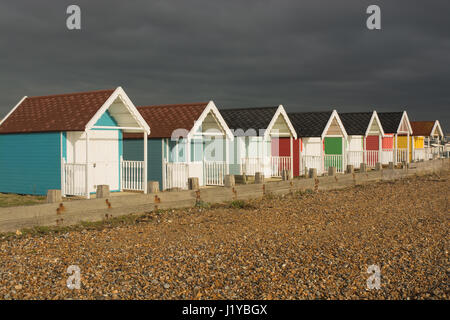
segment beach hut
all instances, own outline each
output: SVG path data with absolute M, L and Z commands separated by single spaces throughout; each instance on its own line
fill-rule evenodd
M 381 163 L 382 151 L 382 140 L 384 133 L 376 111 L 371 112 L 338 113 L 348 135 L 347 144 L 347 164 L 353 165 L 355 168 L 360 166 L 361 163 L 365 163 L 368 167 L 374 167 L 377 162 Z
M 392 162 L 395 164 L 401 162 L 409 162 L 411 157 L 410 137 L 412 134 L 412 128 L 406 111 L 401 112 L 378 112 L 378 116 L 382 125 L 385 135 L 382 141 L 382 162 L 385 164 Z
M 128 132 L 139 133 L 141 140 L 145 140 L 151 130 L 122 88 L 118 89 L 23 98 L 0 123 L 0 192 L 9 193 L 45 195 L 49 189 L 60 189 L 63 195 L 83 196 L 89 198 L 91 193 L 95 193 L 98 185 L 109 185 L 110 191 L 119 191 L 123 189 L 123 168 L 120 160 L 122 153 L 122 134 Z M 140 185 L 142 191 L 146 192 L 145 185 L 141 179 L 133 182 Z M 145 148 L 143 151 L 143 164 L 147 161 Z
M 444 136 L 443 131 L 438 120 L 433 121 L 412 121 L 411 124 L 413 135 L 411 138 L 411 145 L 413 148 L 412 152 L 413 154 L 413 160 L 417 161 L 424 160 L 428 160 L 432 158 L 435 154 L 439 155 L 441 151 L 441 140 Z
M 299 167 L 299 175 L 305 174 L 309 168 L 316 168 L 318 174 L 322 174 L 327 171 L 330 166 L 335 167 L 338 173 L 343 173 L 345 169 L 346 160 L 344 155 L 346 154 L 345 150 L 346 146 L 347 134 L 340 118 L 336 110 L 331 111 L 317 112 L 287 113 L 297 133 L 299 141 L 300 154 L 298 163 L 293 164 Z
M 293 147 L 293 139 L 296 139 L 296 133 L 291 123 L 283 106 L 268 107 L 231 109 L 222 109 L 221 113 L 232 131 L 235 138 L 230 148 L 230 173 L 238 175 L 242 174 L 253 175 L 257 172 L 262 172 L 267 177 L 281 177 L 283 170 L 288 170 L 292 178 L 293 159 L 292 155 Z M 278 153 L 280 137 L 289 139 L 289 150 L 282 154 Z
M 224 185 L 224 176 L 228 173 L 227 152 L 227 141 L 233 140 L 232 134 L 213 101 L 208 102 L 164 105 L 142 106 L 137 108 L 142 116 L 152 129 L 148 142 L 148 156 L 150 160 L 148 166 L 147 175 L 148 181 L 158 181 L 163 190 L 188 189 L 188 177 L 198 178 L 200 186 L 211 185 Z M 142 140 L 134 134 L 125 134 L 124 139 L 124 152 L 123 157 L 124 161 L 131 161 L 142 158 Z

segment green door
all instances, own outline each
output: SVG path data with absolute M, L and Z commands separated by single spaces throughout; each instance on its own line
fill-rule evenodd
M 342 137 L 325 137 L 324 141 L 325 147 L 325 153 L 324 166 L 327 171 L 329 166 L 336 167 L 338 172 L 342 172 L 343 168 L 343 159 L 342 155 L 343 151 L 342 142 Z

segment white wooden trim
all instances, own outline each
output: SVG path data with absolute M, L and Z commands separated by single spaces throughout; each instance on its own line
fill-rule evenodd
M 106 129 L 123 130 L 132 130 L 141 132 L 141 131 L 145 132 L 145 130 L 144 128 L 136 127 L 129 127 L 111 126 L 94 126 L 90 129 Z
M 402 117 L 398 127 L 397 129 L 397 133 L 408 133 L 412 135 L 413 133 L 412 128 L 410 123 L 409 118 L 406 111 L 403 111 Z M 404 119 L 406 119 L 408 128 L 408 132 L 400 131 L 400 128 L 402 124 Z
M 333 111 L 322 133 L 321 137 L 322 139 L 326 136 L 330 137 L 333 135 L 326 135 L 326 133 L 331 125 L 333 118 L 337 118 L 336 119 L 341 130 L 345 139 L 349 138 L 348 137 L 347 133 L 339 116 L 336 110 L 333 110 Z M 340 136 L 342 135 L 337 135 Z
M 85 128 L 88 130 L 92 129 L 97 122 L 106 111 L 114 102 L 118 98 L 120 98 L 125 106 L 128 110 L 139 126 L 144 129 L 150 136 L 150 128 L 141 115 L 124 91 L 121 87 L 117 87 L 115 91 L 111 95 L 105 102 L 102 106 L 91 119 L 87 124 Z
M 372 116 L 370 120 L 369 124 L 366 130 L 365 136 L 367 137 L 369 133 L 369 131 L 372 125 L 374 120 L 377 121 L 379 127 L 381 131 L 382 136 L 384 137 L 385 135 L 384 130 L 382 126 L 376 111 L 373 111 Z
M 200 126 L 203 122 L 206 117 L 209 113 L 210 112 L 212 112 L 216 119 L 217 120 L 227 136 L 228 136 L 228 139 L 233 140 L 234 138 L 233 134 L 231 131 L 215 105 L 213 101 L 209 101 L 209 102 L 198 119 L 195 121 L 194 125 L 191 129 L 188 134 L 188 138 L 192 138 L 196 133 Z
M 439 120 L 436 120 L 434 125 L 430 133 L 430 136 L 433 136 L 434 131 L 435 131 L 437 127 L 439 130 L 440 135 L 437 136 L 443 137 L 444 136 L 443 131 L 440 124 Z
M 282 115 L 287 124 L 290 131 L 290 136 L 293 136 L 296 140 L 297 138 L 297 134 L 285 110 L 283 106 L 279 105 L 267 128 L 265 131 L 264 135 L 266 139 L 267 139 L 270 134 L 271 136 L 271 130 L 279 116 Z
M 144 132 L 144 161 L 143 176 L 143 180 L 144 194 L 147 194 L 148 192 L 148 181 L 147 177 L 148 163 L 148 145 L 147 147 L 148 141 L 148 136 L 147 132 Z
M 86 176 L 85 181 L 86 187 L 85 185 L 86 193 L 86 198 L 89 199 L 90 199 L 89 178 L 89 130 L 87 130 L 85 131 L 86 137 L 86 153 L 85 157 L 86 167 Z
M 10 111 L 3 119 L 0 119 L 0 127 L 6 119 L 18 108 L 27 97 L 28 96 L 24 96 Z

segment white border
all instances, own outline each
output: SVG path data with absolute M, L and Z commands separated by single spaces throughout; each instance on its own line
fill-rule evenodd
M 1 120 L 0 121 L 0 127 L 8 117 L 18 108 L 27 97 L 28 96 L 24 96 L 19 102 L 19 103 L 15 105 L 7 115 Z
M 102 106 L 91 119 L 86 125 L 85 130 L 90 130 L 97 122 L 100 118 L 113 103 L 119 97 L 132 116 L 140 127 L 146 131 L 149 136 L 150 134 L 150 128 L 139 112 L 136 108 L 123 89 L 119 85 L 115 90 Z

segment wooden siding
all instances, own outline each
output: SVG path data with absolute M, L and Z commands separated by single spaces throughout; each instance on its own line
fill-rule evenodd
M 382 138 L 382 148 L 385 149 L 393 149 L 394 147 L 394 137 L 392 136 L 387 136 Z
M 148 148 L 147 150 L 148 158 L 147 175 L 148 181 L 159 181 L 160 190 L 162 187 L 162 139 L 154 139 L 148 139 L 147 144 Z M 144 161 L 143 151 L 143 139 L 123 139 L 123 160 L 129 160 Z
M 4 134 L 0 135 L 0 192 L 9 193 L 45 195 L 49 189 L 61 189 L 61 132 L 53 132 L 51 133 L 13 134 Z
M 414 148 L 419 149 L 425 148 L 424 147 L 424 137 L 422 136 L 415 136 L 417 137 L 413 137 L 414 141 Z
M 366 137 L 366 150 L 379 150 L 379 136 L 376 136 L 372 135 Z
M 337 118 L 333 118 L 333 119 L 329 128 L 325 135 L 343 135 L 343 133 L 336 119 Z
M 342 138 L 340 137 L 325 137 L 324 141 L 325 149 L 325 154 L 342 154 Z

